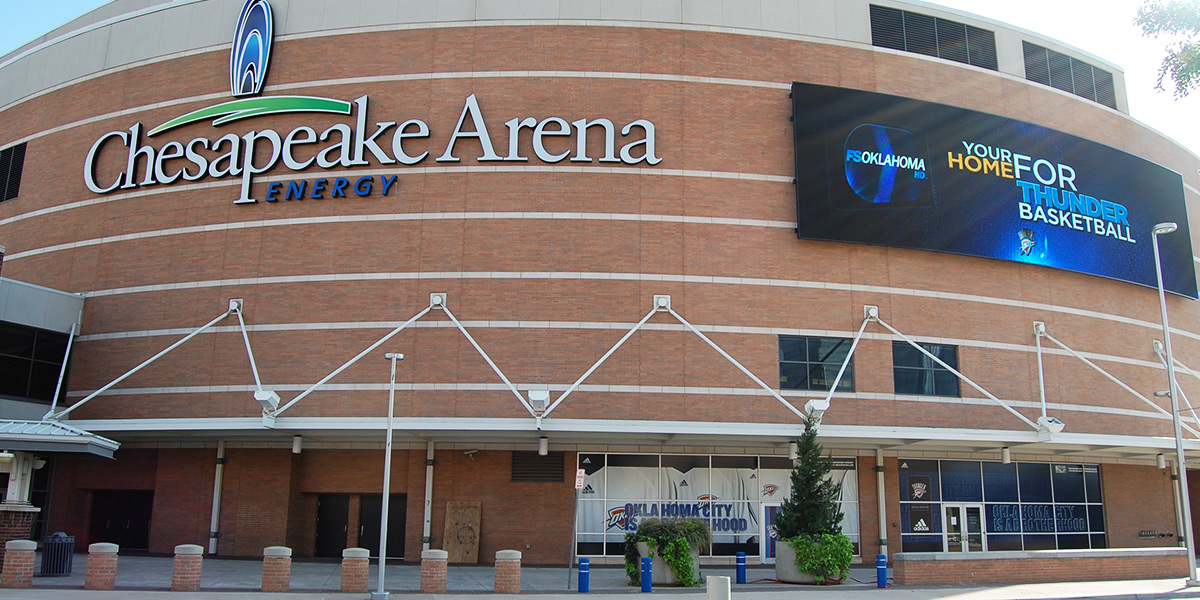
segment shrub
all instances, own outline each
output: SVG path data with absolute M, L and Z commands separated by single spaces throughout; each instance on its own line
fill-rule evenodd
M 631 585 L 640 585 L 640 556 L 636 546 L 638 542 L 646 543 L 652 556 L 657 553 L 669 567 L 680 585 L 687 587 L 699 586 L 701 582 L 695 575 L 695 566 L 691 553 L 693 549 L 704 553 L 712 543 L 712 535 L 707 522 L 701 519 L 690 518 L 674 520 L 645 519 L 640 522 L 636 531 L 625 535 L 625 569 Z

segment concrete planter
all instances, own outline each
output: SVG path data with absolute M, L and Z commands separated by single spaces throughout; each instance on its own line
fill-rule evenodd
M 652 559 L 652 583 L 656 586 L 676 586 L 680 585 L 676 579 L 675 575 L 665 561 L 656 552 Z M 692 548 L 691 553 L 695 570 L 695 576 L 698 581 L 700 579 L 699 558 L 698 549 Z M 645 557 L 650 555 L 649 546 L 644 542 L 638 542 L 637 547 L 640 557 Z
M 798 571 L 795 565 L 795 552 L 788 542 L 781 539 L 776 541 L 776 558 L 775 567 L 776 579 L 785 583 L 816 584 L 816 579 L 811 573 Z

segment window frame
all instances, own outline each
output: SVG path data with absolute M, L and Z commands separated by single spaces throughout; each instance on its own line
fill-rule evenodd
M 810 354 L 810 340 L 833 341 L 838 342 L 835 351 L 846 344 L 847 352 L 852 342 L 851 338 L 820 336 L 778 335 L 780 380 L 779 385 L 779 390 L 811 391 L 828 392 L 844 359 L 838 359 L 833 361 L 825 360 L 812 360 Z M 803 381 L 804 386 L 785 385 L 784 364 L 791 365 L 805 365 L 805 371 L 806 375 Z M 783 345 L 785 340 L 795 340 L 800 342 L 804 349 L 804 360 L 784 360 Z M 854 358 L 851 354 L 849 362 L 836 391 L 843 392 L 854 392 Z M 812 377 L 807 375 L 812 372 L 812 368 L 819 366 L 828 369 L 832 368 L 833 377 L 828 378 L 829 385 L 822 387 L 816 387 L 812 385 Z
M 913 348 L 909 343 L 902 340 L 895 340 L 892 347 L 893 365 L 893 393 L 900 395 L 909 395 L 939 397 L 961 397 L 961 391 L 960 378 L 952 372 Z M 958 345 L 916 342 L 918 346 L 936 355 L 955 369 L 958 369 Z M 918 380 L 929 381 L 933 389 L 924 391 L 901 391 L 900 380 L 898 376 L 902 371 L 907 372 L 927 373 L 931 376 L 925 378 L 919 376 Z M 924 364 L 917 366 L 902 365 L 897 362 L 899 348 L 907 349 L 918 353 Z M 940 373 L 949 374 L 952 378 L 954 385 L 953 393 L 939 393 L 936 374 Z M 953 349 L 953 361 L 947 360 L 938 349 Z

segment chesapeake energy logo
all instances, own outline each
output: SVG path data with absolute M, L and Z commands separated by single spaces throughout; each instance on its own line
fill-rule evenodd
M 282 134 L 270 128 L 185 141 L 170 140 L 156 146 L 143 142 L 143 125 L 139 121 L 127 130 L 110 131 L 97 138 L 87 154 L 82 175 L 89 190 L 97 194 L 207 179 L 240 178 L 240 193 L 234 204 L 258 203 L 251 193 L 254 177 L 282 165 L 289 171 L 300 172 L 315 166 L 320 169 L 347 169 L 371 165 L 416 165 L 430 157 L 427 141 L 435 132 L 425 120 L 379 121 L 370 126 L 367 95 L 352 101 L 306 96 L 275 96 L 238 99 L 196 110 L 165 122 L 145 132 L 147 139 L 184 126 L 211 119 L 214 127 L 249 118 L 286 113 L 322 113 L 354 116 L 352 123 L 338 122 L 318 133 L 314 127 L 302 125 Z M 463 139 L 477 140 L 478 162 L 527 162 L 531 158 L 521 139 L 529 140 L 535 158 L 550 165 L 566 160 L 573 163 L 658 164 L 654 123 L 638 118 L 619 128 L 621 145 L 618 150 L 618 127 L 608 118 L 580 119 L 515 117 L 503 123 L 507 129 L 507 154 L 497 154 L 476 95 L 468 95 L 445 149 L 434 162 L 457 163 L 456 145 Z M 265 77 L 273 27 L 269 5 L 263 0 L 248 0 L 239 18 L 231 56 L 230 87 L 234 96 L 257 93 Z M 385 197 L 398 178 L 380 175 L 377 189 L 374 176 L 358 177 L 317 178 L 310 181 L 271 182 L 266 188 L 265 201 L 369 196 L 374 187 Z M 603 152 L 595 159 L 588 152 L 589 135 L 601 137 Z M 551 138 L 573 138 L 574 153 L 560 140 L 552 151 L 547 145 Z M 120 170 L 122 149 L 124 169 Z

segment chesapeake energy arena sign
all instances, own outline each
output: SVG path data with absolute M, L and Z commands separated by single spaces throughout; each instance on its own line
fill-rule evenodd
M 209 179 L 240 178 L 240 192 L 234 204 L 258 203 L 252 192 L 254 177 L 280 167 L 296 173 L 307 169 L 342 170 L 373 165 L 416 165 L 430 157 L 433 129 L 424 119 L 370 122 L 367 95 L 353 101 L 307 96 L 275 96 L 242 98 L 199 109 L 170 120 L 144 132 L 142 123 L 101 135 L 91 146 L 82 171 L 87 188 L 96 194 Z M 477 140 L 477 162 L 528 162 L 531 156 L 548 165 L 560 162 L 657 165 L 662 159 L 656 155 L 654 123 L 640 118 L 619 127 L 607 118 L 515 117 L 505 122 L 507 145 L 498 154 L 476 95 L 467 96 L 447 144 L 434 161 L 440 163 L 460 163 L 458 143 L 465 139 Z M 272 12 L 266 0 L 248 0 L 243 8 L 234 35 L 230 74 L 231 92 L 235 97 L 258 94 L 266 75 L 273 32 Z M 187 141 L 169 140 L 156 145 L 146 141 L 178 127 L 211 119 L 213 127 L 248 118 L 285 113 L 320 113 L 353 116 L 352 122 L 337 122 L 319 132 L 306 124 L 283 133 L 267 128 L 211 137 L 201 136 Z M 271 181 L 261 196 L 265 202 L 310 198 L 339 198 L 388 194 L 397 181 L 396 174 Z M 588 141 L 597 137 L 602 143 L 595 156 L 589 154 Z M 572 138 L 573 143 L 558 140 L 553 151 L 546 146 L 550 138 Z

